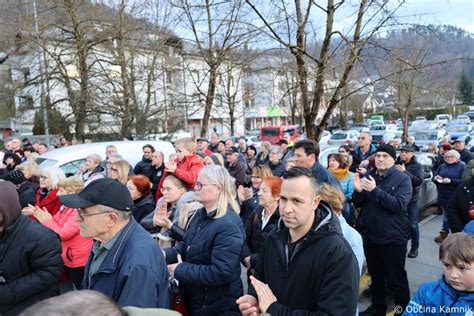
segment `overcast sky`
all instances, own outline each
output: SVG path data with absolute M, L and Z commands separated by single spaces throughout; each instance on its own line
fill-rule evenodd
M 474 0 L 408 0 L 406 4 L 398 11 L 398 15 L 414 16 L 408 19 L 412 21 L 412 22 L 422 24 L 447 24 L 456 26 L 464 29 L 474 34 Z M 396 3 L 398 1 L 390 0 L 391 3 L 392 1 Z

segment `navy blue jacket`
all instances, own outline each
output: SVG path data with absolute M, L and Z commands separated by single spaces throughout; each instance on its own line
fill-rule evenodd
M 280 161 L 276 164 L 275 164 L 270 161 L 268 162 L 268 166 L 272 172 L 273 176 L 280 177 L 286 169 L 286 166 L 284 162 L 282 161 Z
M 465 163 L 461 161 L 451 164 L 444 163 L 434 172 L 433 176 L 433 182 L 437 185 L 438 195 L 437 199 L 439 205 L 448 206 L 450 203 L 456 189 L 462 182 L 462 175 L 464 171 L 465 167 Z M 437 175 L 442 177 L 451 179 L 451 183 L 446 184 L 444 183 L 440 183 L 434 180 Z
M 342 192 L 342 190 L 341 186 L 339 182 L 331 172 L 322 166 L 319 162 L 320 161 L 316 161 L 314 165 L 313 165 L 311 169 L 314 177 L 315 177 L 317 183 L 321 185 L 325 183 L 326 183 L 341 189 Z
M 207 213 L 204 207 L 196 211 L 197 212 L 190 224 L 183 241 L 174 247 L 165 249 L 167 262 L 172 263 L 176 262 L 177 253 L 181 254 L 183 262 L 178 265 L 174 272 L 174 276 L 184 287 L 184 291 L 188 308 L 192 315 L 216 315 L 231 314 L 240 315 L 236 300 L 243 295 L 243 288 L 241 279 L 240 256 L 244 241 L 244 234 L 242 222 L 238 214 L 229 209 L 224 216 L 215 219 L 216 211 Z
M 404 314 L 402 315 L 431 316 L 442 316 L 446 315 L 459 316 L 472 315 L 474 303 L 474 293 L 457 291 L 446 283 L 444 276 L 439 279 L 439 282 L 429 282 L 422 284 L 414 296 L 410 301 Z M 450 307 L 451 312 L 447 311 Z
M 470 151 L 466 148 L 464 148 L 460 153 L 459 151 L 461 158 L 460 156 L 460 160 L 464 162 L 466 164 L 468 164 L 471 159 L 472 159 L 472 155 Z
M 99 291 L 113 299 L 121 306 L 134 306 L 144 308 L 168 308 L 169 303 L 168 294 L 168 273 L 163 254 L 159 246 L 152 238 L 132 217 L 129 223 L 123 228 L 117 240 L 96 273 L 89 279 L 89 267 L 94 255 L 92 251 L 85 269 L 82 288 Z
M 409 222 L 406 208 L 411 199 L 412 193 L 412 184 L 409 176 L 392 167 L 384 172 L 383 177 L 375 170 L 370 171 L 370 175 L 376 180 L 376 188 L 370 192 L 364 190 L 361 192 L 353 191 L 352 200 L 355 206 L 362 207 L 362 210 L 358 220 L 357 227 L 366 242 L 374 244 L 388 244 L 405 245 L 409 238 Z
M 245 227 L 249 218 L 250 214 L 258 207 L 259 207 L 259 202 L 257 194 L 258 194 L 258 189 L 256 189 L 252 187 L 253 192 L 253 196 L 249 199 L 243 202 L 241 205 L 240 217 L 242 218 L 243 226 Z

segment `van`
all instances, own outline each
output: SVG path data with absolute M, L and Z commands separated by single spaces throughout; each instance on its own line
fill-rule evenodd
M 175 150 L 173 146 L 170 142 L 160 141 L 111 141 L 109 142 L 101 142 L 77 145 L 60 148 L 52 151 L 49 151 L 39 156 L 36 160 L 40 169 L 49 166 L 55 166 L 61 168 L 67 176 L 73 175 L 77 174 L 80 166 L 85 163 L 87 156 L 91 154 L 99 154 L 105 161 L 105 150 L 107 146 L 112 145 L 117 148 L 117 153 L 120 155 L 131 164 L 132 168 L 142 159 L 143 154 L 142 147 L 147 144 L 152 145 L 157 151 L 161 151 L 164 155 L 164 162 L 167 162 L 170 154 L 175 153 Z
M 261 128 L 260 137 L 260 141 L 267 141 L 272 144 L 276 144 L 280 139 L 282 139 L 285 134 L 289 134 L 292 141 L 293 140 L 299 137 L 302 133 L 298 125 L 282 125 L 280 126 L 267 126 Z
M 439 114 L 435 116 L 435 121 L 441 126 L 446 126 L 449 122 L 451 120 L 451 116 L 447 114 Z

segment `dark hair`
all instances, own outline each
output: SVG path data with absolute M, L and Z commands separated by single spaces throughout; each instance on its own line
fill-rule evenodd
M 142 149 L 143 151 L 145 148 L 149 148 L 152 152 L 153 153 L 155 152 L 155 148 L 151 145 L 149 144 L 147 144 L 143 146 Z
M 221 140 L 218 142 L 218 144 L 221 143 L 225 146 L 225 141 Z
M 45 146 L 43 147 L 48 148 L 47 144 L 43 143 L 39 143 L 38 146 Z
M 311 169 L 306 168 L 297 166 L 295 166 L 283 172 L 282 177 L 285 180 L 292 179 L 300 177 L 305 177 L 310 180 L 310 182 L 313 194 L 316 195 L 319 191 L 319 187 L 313 174 L 311 170 Z
M 344 169 L 348 167 L 348 160 L 346 156 L 345 158 L 345 155 L 337 153 L 332 153 L 327 156 L 328 161 L 328 169 L 329 167 L 329 160 L 330 158 L 334 158 L 340 165 L 340 167 L 338 168 Z
M 18 149 L 13 152 L 16 154 L 20 154 L 23 158 L 24 154 L 24 150 L 22 149 Z
M 23 146 L 23 151 L 26 152 L 26 151 L 34 153 L 32 152 L 36 152 L 32 146 L 25 146 L 24 148 Z
M 257 150 L 255 146 L 253 145 L 251 145 L 247 147 L 247 152 L 249 149 L 254 151 L 255 153 L 256 154 L 257 154 Z
M 474 262 L 474 236 L 469 234 L 460 232 L 461 233 L 450 234 L 442 243 L 439 249 L 439 260 L 446 260 L 450 261 L 453 265 L 457 267 L 460 263 L 464 263 L 469 264 Z
M 351 146 L 347 145 L 343 145 L 339 146 L 339 148 L 343 148 L 347 153 L 348 151 L 348 153 L 352 151 L 353 147 L 352 149 Z
M 319 145 L 316 141 L 312 140 L 302 140 L 297 142 L 294 146 L 294 150 L 298 149 L 299 148 L 303 148 L 307 156 L 313 154 L 315 155 L 315 159 L 318 160 L 320 149 Z
M 239 136 L 239 141 L 241 139 L 245 140 L 246 143 L 247 141 L 247 140 L 245 136 L 241 136 L 240 138 Z

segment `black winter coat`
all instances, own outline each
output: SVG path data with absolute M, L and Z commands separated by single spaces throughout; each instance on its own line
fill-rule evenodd
M 156 196 L 157 191 L 161 182 L 161 179 L 166 171 L 164 171 L 165 167 L 163 162 L 162 165 L 158 168 L 154 167 L 156 166 L 151 166 L 149 169 L 149 173 L 146 175 L 149 179 L 152 184 L 152 196 Z
M 377 170 L 370 171 L 370 175 L 376 180 L 376 187 L 372 192 L 364 191 L 360 192 L 354 191 L 352 198 L 354 205 L 362 208 L 357 224 L 358 230 L 364 239 L 364 243 L 367 242 L 381 245 L 385 244 L 406 245 L 409 238 L 409 224 L 407 210 L 407 206 L 410 201 L 412 194 L 412 187 L 410 179 L 406 174 L 399 171 L 394 166 L 382 175 L 378 174 Z
M 420 197 L 420 188 L 423 182 L 424 177 L 424 173 L 423 168 L 421 164 L 417 162 L 416 156 L 413 156 L 410 162 L 404 164 L 406 169 L 404 173 L 409 176 L 412 184 L 412 196 L 410 202 L 418 201 Z M 399 156 L 395 164 L 403 164 Z
M 455 233 L 463 231 L 465 225 L 471 220 L 469 216 L 469 208 L 474 205 L 474 177 L 468 181 L 464 182 L 457 187 L 448 210 L 448 217 L 449 227 L 453 233 Z
M 132 209 L 132 214 L 135 220 L 139 223 L 140 223 L 142 219 L 143 219 L 152 212 L 154 211 L 156 204 L 155 200 L 151 194 L 149 194 L 146 196 L 138 199 L 134 201 L 134 205 Z
M 5 232 L 0 238 L 0 315 L 17 315 L 23 310 L 37 302 L 54 296 L 59 295 L 59 281 L 63 266 L 61 255 L 62 250 L 59 237 L 51 230 L 23 215 L 21 215 L 8 226 Z
M 262 231 L 262 215 L 263 207 L 258 207 L 253 211 L 249 217 L 246 227 L 245 231 L 246 233 L 244 246 L 242 251 L 241 258 L 242 262 L 246 257 L 250 256 L 251 267 L 254 268 L 256 267 L 259 256 L 264 247 L 264 243 L 266 238 L 271 231 L 276 227 L 280 218 L 278 207 L 269 219 Z
M 460 160 L 464 162 L 467 165 L 472 158 L 472 155 L 470 151 L 466 148 L 460 152 Z
M 207 213 L 204 207 L 197 210 L 184 236 L 184 240 L 173 248 L 164 249 L 166 253 L 166 259 L 168 264 L 176 262 L 177 253 L 181 254 L 183 262 L 177 266 L 174 272 L 175 278 L 184 286 L 185 296 L 187 300 L 188 308 L 192 315 L 227 315 L 231 314 L 240 315 L 238 307 L 235 302 L 243 293 L 240 264 L 240 256 L 244 240 L 243 226 L 239 215 L 229 209 L 223 217 L 215 218 L 216 211 Z
M 147 159 L 144 157 L 142 157 L 142 160 L 136 164 L 133 170 L 134 174 L 137 175 L 143 175 L 148 176 L 146 175 L 150 174 L 151 163 L 152 163 L 151 159 Z
M 239 187 L 240 185 L 244 185 L 246 181 L 246 171 L 245 166 L 243 166 L 238 160 L 234 165 L 230 166 L 228 164 L 227 169 L 230 175 L 234 178 L 235 178 L 235 183 L 236 187 Z
M 21 207 L 23 208 L 28 206 L 28 204 L 35 205 L 37 192 L 39 188 L 39 183 L 36 181 L 32 181 L 28 180 L 21 184 L 17 189 L 18 194 Z
M 284 162 L 280 161 L 276 164 L 275 164 L 270 161 L 268 162 L 268 166 L 272 172 L 273 176 L 280 177 L 286 169 L 286 166 Z
M 313 226 L 306 236 L 298 241 L 292 256 L 287 261 L 289 231 L 280 221 L 277 229 L 273 230 L 265 241 L 264 248 L 256 269 L 255 276 L 261 281 L 268 284 L 273 293 L 277 297 L 277 302 L 272 303 L 266 312 L 272 316 L 287 315 L 355 315 L 357 306 L 359 282 L 359 270 L 357 260 L 351 248 L 342 235 L 338 219 L 325 202 L 321 202 L 316 211 L 316 215 Z M 255 289 L 249 284 L 249 294 L 256 297 Z

